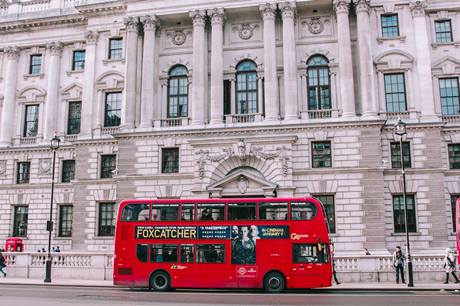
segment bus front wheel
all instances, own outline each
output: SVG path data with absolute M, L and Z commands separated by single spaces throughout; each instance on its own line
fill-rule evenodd
M 264 288 L 266 292 L 271 293 L 279 293 L 284 290 L 285 286 L 285 281 L 284 276 L 277 272 L 269 272 L 264 278 Z
M 168 291 L 170 288 L 170 279 L 169 275 L 165 272 L 161 271 L 157 271 L 151 276 L 150 283 L 150 288 L 151 288 L 156 291 Z

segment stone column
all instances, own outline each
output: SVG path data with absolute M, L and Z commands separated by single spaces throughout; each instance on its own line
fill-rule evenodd
M 294 22 L 296 5 L 295 2 L 281 2 L 279 6 L 282 13 L 283 25 L 283 52 L 284 74 L 284 86 L 285 120 L 293 120 L 298 119 L 298 97 L 296 71 L 296 46 Z
M 4 98 L 2 111 L 1 115 L 0 138 L 0 147 L 6 147 L 12 145 L 12 140 L 14 124 L 16 100 L 17 72 L 17 67 L 19 55 L 19 48 L 13 46 L 9 46 L 11 47 L 6 47 L 4 51 L 7 56 L 7 60 L 5 80 L 4 94 Z
M 373 78 L 373 67 L 372 58 L 370 52 L 371 48 L 370 33 L 370 24 L 369 13 L 370 11 L 369 0 L 355 0 L 356 5 L 357 17 L 358 46 L 359 54 L 359 66 L 360 88 L 360 98 L 362 106 L 363 118 L 376 118 L 377 114 L 377 107 L 375 99 L 373 97 L 374 88 L 372 80 Z
M 97 111 L 94 107 L 94 101 L 97 101 L 98 104 L 103 102 L 95 99 L 95 76 L 96 56 L 98 33 L 95 31 L 89 31 L 85 33 L 86 42 L 85 55 L 84 86 L 82 103 L 81 116 L 81 136 L 84 138 L 91 138 L 92 134 L 94 118 L 94 111 Z
M 352 63 L 351 42 L 350 37 L 349 14 L 349 8 L 350 0 L 334 0 L 334 8 L 336 13 L 338 34 L 337 35 L 338 42 L 339 60 L 340 97 L 342 106 L 342 117 L 345 118 L 355 116 L 355 106 L 354 87 Z
M 435 113 L 433 87 L 431 75 L 431 63 L 429 43 L 426 20 L 425 11 L 427 5 L 425 0 L 421 0 L 410 3 L 410 8 L 412 13 L 414 26 L 414 33 L 416 52 L 416 61 L 418 80 L 418 99 L 420 99 L 422 120 L 436 120 L 437 118 Z
M 276 4 L 272 3 L 265 4 L 261 4 L 259 8 L 262 14 L 263 20 L 263 29 L 264 51 L 264 69 L 265 87 L 264 91 L 265 97 L 265 120 L 270 121 L 277 120 L 279 119 L 278 98 L 278 81 L 277 74 L 276 55 L 275 22 Z
M 204 111 L 205 107 L 204 103 L 205 97 L 205 82 L 207 78 L 205 68 L 206 51 L 205 46 L 205 20 L 206 12 L 203 10 L 196 10 L 189 13 L 193 23 L 193 43 L 192 76 L 193 80 L 192 85 L 192 93 L 191 109 L 192 125 L 203 125 L 204 123 L 205 112 Z
M 135 116 L 136 94 L 137 57 L 138 33 L 138 17 L 128 17 L 123 20 L 126 28 L 125 56 L 126 60 L 125 69 L 125 87 L 123 93 L 122 108 L 121 121 L 121 125 L 123 128 L 132 129 L 135 127 Z
M 149 15 L 140 18 L 143 25 L 144 31 L 143 57 L 142 64 L 142 81 L 141 104 L 141 128 L 148 128 L 152 127 L 153 119 L 154 103 L 158 104 L 156 97 L 157 95 L 154 84 L 154 74 L 155 66 L 154 68 L 155 54 L 155 35 L 157 23 L 157 19 L 156 16 L 147 16 Z
M 212 45 L 211 54 L 211 97 L 210 124 L 222 124 L 223 112 L 223 33 L 224 11 L 221 7 L 216 9 L 208 10 L 208 14 L 211 18 L 212 32 L 211 41 Z
M 54 42 L 47 45 L 48 50 L 50 55 L 49 58 L 47 81 L 47 97 L 45 107 L 45 117 L 43 137 L 44 141 L 45 142 L 49 141 L 57 131 L 57 120 L 60 77 L 59 79 L 60 63 L 60 59 L 63 47 L 62 43 L 58 42 Z

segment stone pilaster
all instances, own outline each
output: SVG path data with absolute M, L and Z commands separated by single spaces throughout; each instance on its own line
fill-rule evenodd
M 377 108 L 376 101 L 373 94 L 374 90 L 373 81 L 373 65 L 371 53 L 371 43 L 369 11 L 370 12 L 369 0 L 355 0 L 357 16 L 358 47 L 359 55 L 359 67 L 360 89 L 360 97 L 363 113 L 363 117 L 368 118 L 376 118 L 377 114 Z
M 263 18 L 263 29 L 264 51 L 264 71 L 265 85 L 264 89 L 265 99 L 265 120 L 270 121 L 279 120 L 278 95 L 278 81 L 277 76 L 276 53 L 275 22 L 276 4 L 270 3 L 259 5 L 259 8 Z
M 223 124 L 223 110 L 223 34 L 224 12 L 223 8 L 215 8 L 217 9 L 212 9 L 207 12 L 211 19 L 212 30 L 211 41 L 212 46 L 211 49 L 211 99 L 210 124 Z
M 126 27 L 125 58 L 126 56 L 125 73 L 125 85 L 122 104 L 121 124 L 122 128 L 131 129 L 135 127 L 136 86 L 137 66 L 137 62 L 138 30 L 138 17 L 128 17 L 123 20 Z
M 435 114 L 434 102 L 433 85 L 431 74 L 431 65 L 430 46 L 426 22 L 425 9 L 427 5 L 425 1 L 418 0 L 410 3 L 410 8 L 413 17 L 415 45 L 416 51 L 416 62 L 419 88 L 416 92 L 418 104 L 421 110 L 422 120 L 436 120 L 437 118 Z
M 350 0 L 334 0 L 334 9 L 336 13 L 338 34 L 337 34 L 339 55 L 340 93 L 339 95 L 341 100 L 342 113 L 342 117 L 346 118 L 355 116 L 355 102 L 354 87 L 352 63 L 351 41 L 350 37 L 349 14 L 349 8 Z
M 16 98 L 17 74 L 17 66 L 20 52 L 18 47 L 10 46 L 11 47 L 6 47 L 4 51 L 7 57 L 6 73 L 5 77 L 4 98 L 2 111 L 1 115 L 0 138 L 0 147 L 6 147 L 11 145 L 14 125 Z
M 43 138 L 45 142 L 49 141 L 57 131 L 57 120 L 56 111 L 58 110 L 59 88 L 60 81 L 59 77 L 60 65 L 60 60 L 62 52 L 63 47 L 62 43 L 58 42 L 54 42 L 47 45 L 48 50 L 49 54 L 49 62 L 47 72 L 48 72 L 47 79 L 47 95 L 45 107 L 44 120 L 44 125 Z
M 296 52 L 295 29 L 294 23 L 296 6 L 295 2 L 286 1 L 278 4 L 282 14 L 283 26 L 283 46 L 284 80 L 285 120 L 293 120 L 298 119 L 298 111 L 297 107 L 298 103 L 296 69 L 297 71 L 296 62 Z
M 158 104 L 157 93 L 154 86 L 156 74 L 154 73 L 155 69 L 154 64 L 156 55 L 155 52 L 156 47 L 155 44 L 155 36 L 157 24 L 158 22 L 156 16 L 147 16 L 141 17 L 140 21 L 143 25 L 144 31 L 144 37 L 142 69 L 142 82 L 141 105 L 141 127 L 144 128 L 152 127 L 154 107 L 160 108 L 162 106 Z M 157 103 L 157 105 L 153 104 Z
M 93 120 L 94 116 L 93 111 L 93 101 L 98 101 L 95 98 L 95 76 L 96 56 L 98 33 L 95 31 L 89 31 L 85 33 L 86 42 L 85 53 L 84 89 L 83 94 L 81 114 L 81 137 L 86 138 L 91 138 L 92 134 L 92 131 L 95 126 L 93 126 Z

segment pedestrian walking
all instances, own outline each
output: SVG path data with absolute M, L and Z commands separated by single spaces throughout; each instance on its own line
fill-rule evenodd
M 396 277 L 396 282 L 398 285 L 400 277 L 401 276 L 402 283 L 405 283 L 404 268 L 404 255 L 402 251 L 400 246 L 397 246 L 394 253 L 393 254 L 393 265 L 395 269 Z
M 7 275 L 7 273 L 3 270 L 6 266 L 6 262 L 5 258 L 1 252 L 0 253 L 0 272 L 2 272 L 5 278 Z
M 455 283 L 459 283 L 459 281 L 455 273 L 456 267 L 456 259 L 450 248 L 446 248 L 446 254 L 444 260 L 444 266 L 446 273 L 446 279 L 444 283 L 444 284 L 448 284 L 449 278 L 449 274 L 453 274 L 452 275 L 455 281 Z
M 334 245 L 331 241 L 330 249 L 331 249 L 332 266 L 332 270 L 333 278 L 336 284 L 336 285 L 340 285 L 340 283 L 337 278 L 335 266 L 334 251 Z

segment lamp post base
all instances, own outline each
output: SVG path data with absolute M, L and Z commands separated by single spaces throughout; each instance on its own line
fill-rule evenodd
M 46 263 L 45 277 L 44 282 L 47 283 L 51 283 L 51 268 L 52 260 L 50 256 L 47 259 L 45 265 Z
M 409 278 L 408 287 L 414 287 L 413 276 L 413 268 L 412 261 L 410 260 L 408 260 L 408 274 Z

